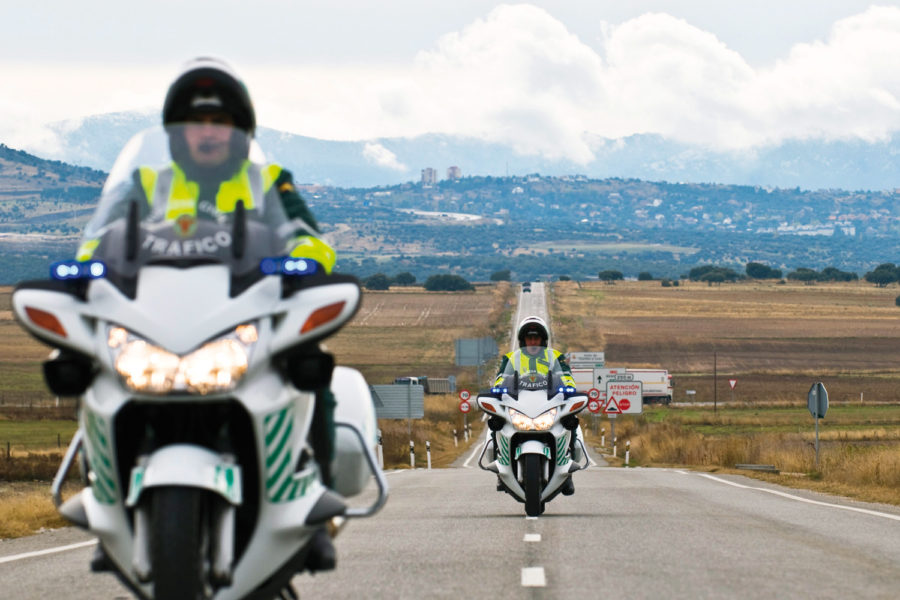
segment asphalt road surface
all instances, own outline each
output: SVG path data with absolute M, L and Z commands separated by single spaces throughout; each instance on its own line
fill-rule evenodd
M 900 509 L 775 487 L 742 476 L 704 474 L 670 469 L 627 469 L 596 466 L 575 475 L 576 495 L 554 499 L 540 518 L 526 519 L 522 505 L 506 494 L 495 492 L 494 475 L 478 469 L 470 459 L 467 467 L 433 470 L 404 470 L 388 473 L 392 496 L 376 517 L 350 522 L 337 539 L 338 567 L 335 572 L 295 578 L 296 588 L 304 598 L 594 598 L 897 598 L 900 587 Z M 0 541 L 0 597 L 11 599 L 62 598 L 69 600 L 131 597 L 111 575 L 89 573 L 87 564 L 93 550 L 89 537 L 71 528 L 16 540 Z

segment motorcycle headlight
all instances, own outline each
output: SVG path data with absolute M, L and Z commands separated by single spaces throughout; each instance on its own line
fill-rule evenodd
M 545 412 L 533 419 L 511 408 L 509 410 L 510 420 L 515 428 L 521 431 L 526 431 L 537 430 L 541 431 L 550 429 L 555 422 L 557 411 L 556 407 Z
M 232 390 L 247 370 L 251 352 L 258 338 L 257 330 L 254 324 L 243 324 L 232 331 L 207 343 L 189 354 L 182 356 L 169 352 L 118 326 L 109 327 L 107 344 L 111 351 L 115 369 L 127 387 L 133 390 L 148 393 L 167 393 L 173 391 L 185 391 L 202 394 Z

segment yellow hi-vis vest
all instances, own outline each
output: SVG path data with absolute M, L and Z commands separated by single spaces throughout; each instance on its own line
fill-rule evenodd
M 517 364 L 516 370 L 520 373 L 532 372 L 536 372 L 543 375 L 548 375 L 554 363 L 562 353 L 548 348 L 543 348 L 537 355 L 530 355 L 520 349 L 507 354 L 506 357 L 510 363 Z M 567 373 L 563 372 L 561 376 L 563 384 L 574 387 L 575 385 L 574 379 Z M 497 386 L 501 385 L 504 379 L 504 373 L 499 373 L 493 385 Z
M 173 163 L 169 168 L 158 171 L 150 167 L 141 167 L 139 171 L 140 181 L 151 210 L 169 220 L 175 220 L 184 216 L 196 217 L 200 189 L 197 182 L 188 180 L 186 174 L 178 165 Z M 215 196 L 216 210 L 222 213 L 234 212 L 238 200 L 243 200 L 245 209 L 264 209 L 265 197 L 282 171 L 280 166 L 274 164 L 261 168 L 246 159 L 240 169 L 228 180 L 221 182 Z

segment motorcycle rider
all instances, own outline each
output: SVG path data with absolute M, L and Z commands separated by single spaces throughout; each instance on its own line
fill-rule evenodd
M 197 220 L 235 211 L 238 200 L 243 201 L 247 210 L 252 210 L 260 203 L 267 209 L 281 205 L 294 230 L 288 254 L 295 258 L 306 258 L 316 261 L 326 273 L 330 273 L 336 261 L 336 253 L 321 237 L 317 223 L 294 185 L 292 174 L 278 164 L 269 164 L 262 168 L 248 160 L 250 145 L 256 129 L 255 111 L 245 84 L 226 62 L 211 58 L 197 58 L 187 63 L 168 89 L 162 111 L 162 121 L 169 135 L 169 146 L 174 162 L 162 168 L 142 167 L 132 174 L 133 184 L 126 197 L 136 199 L 141 218 L 153 211 L 187 232 Z M 325 486 L 332 486 L 331 461 L 333 457 L 335 432 L 334 417 L 336 402 L 329 388 L 317 390 L 310 441 Z M 83 241 L 76 254 L 76 260 L 89 261 L 100 240 L 88 238 Z M 334 551 L 329 540 L 317 539 L 322 568 L 334 560 Z M 262 203 L 254 201 L 251 182 L 261 181 L 265 198 Z M 102 557 L 96 556 L 92 566 L 102 571 Z M 126 215 L 118 214 L 108 216 L 107 223 Z
M 566 386 L 575 388 L 575 383 L 568 365 L 563 354 L 549 347 L 549 330 L 543 319 L 537 316 L 530 316 L 523 319 L 518 326 L 517 332 L 518 350 L 508 353 L 503 358 L 494 385 L 498 387 L 502 384 L 507 365 L 516 360 L 527 361 L 527 368 L 519 369 L 525 371 L 533 370 L 544 374 L 555 373 L 561 373 L 561 383 Z
M 534 371 L 546 375 L 553 374 L 559 378 L 558 384 L 574 389 L 576 385 L 570 369 L 563 354 L 549 346 L 549 329 L 543 318 L 534 315 L 523 318 L 517 329 L 518 349 L 503 356 L 493 387 L 501 387 L 507 375 L 510 365 L 519 365 L 518 372 Z M 563 495 L 571 495 L 574 491 L 574 485 L 570 475 L 562 487 Z M 577 426 L 577 417 L 573 417 L 574 425 L 571 444 L 574 449 Z M 495 435 L 492 430 L 492 438 L 496 449 Z M 502 489 L 498 478 L 498 491 Z

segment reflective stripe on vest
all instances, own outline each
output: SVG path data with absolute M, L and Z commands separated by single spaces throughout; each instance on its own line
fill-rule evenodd
M 141 167 L 139 171 L 141 184 L 153 212 L 170 220 L 174 220 L 183 215 L 196 216 L 199 193 L 199 183 L 188 180 L 183 170 L 174 163 L 168 168 L 157 171 L 149 167 Z M 220 184 L 215 196 L 216 210 L 222 213 L 234 212 L 238 200 L 243 200 L 246 209 L 263 208 L 265 195 L 269 192 L 282 170 L 280 166 L 274 164 L 261 168 L 249 161 L 244 161 L 242 167 L 231 179 L 224 181 Z
M 536 372 L 543 375 L 549 375 L 551 364 L 547 348 L 542 348 L 540 353 L 534 356 L 529 355 L 525 352 L 519 350 L 519 366 L 518 371 L 521 373 L 532 372 Z

